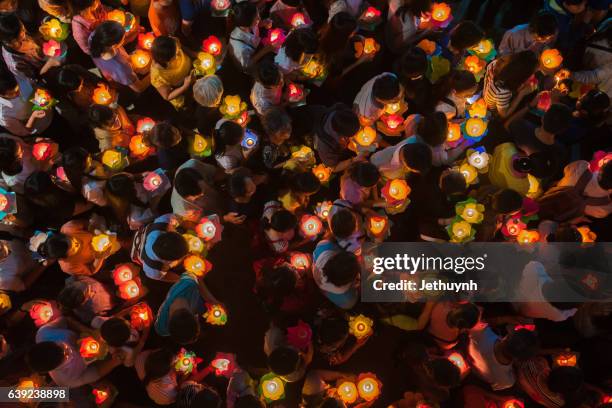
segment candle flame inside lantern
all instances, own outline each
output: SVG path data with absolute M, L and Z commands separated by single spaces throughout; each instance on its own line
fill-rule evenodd
M 32 153 L 35 159 L 39 161 L 42 161 L 48 159 L 51 153 L 51 144 L 46 142 L 38 142 L 40 143 L 36 143 L 33 147 Z
M 398 128 L 404 121 L 403 117 L 399 115 L 395 114 L 391 114 L 393 115 L 387 115 L 384 120 L 385 124 L 389 129 L 394 130 Z
M 459 368 L 461 375 L 463 375 L 467 372 L 469 368 L 465 360 L 461 354 L 457 352 L 453 352 L 446 358 L 452 363 Z
M 269 31 L 269 40 L 271 44 L 276 45 L 275 43 L 282 39 L 284 34 L 282 29 L 276 28 Z
M 141 329 L 148 326 L 150 322 L 149 310 L 147 305 L 144 303 L 133 306 L 130 315 L 130 319 L 133 326 L 138 329 Z
M 452 234 L 458 238 L 462 239 L 470 235 L 471 231 L 471 226 L 468 222 L 464 221 L 458 221 L 460 222 L 455 222 L 453 223 L 451 228 Z
M 215 237 L 217 229 L 216 225 L 212 221 L 208 219 L 204 219 L 203 221 L 196 226 L 196 233 L 201 237 L 207 241 L 211 240 Z
M 158 189 L 161 185 L 163 181 L 162 177 L 157 173 L 155 172 L 149 172 L 145 178 L 143 182 L 143 187 L 148 191 L 154 191 Z
M 367 147 L 374 143 L 376 139 L 376 130 L 369 126 L 365 126 L 356 134 L 354 138 L 356 143 L 360 146 Z
M 304 14 L 298 12 L 293 15 L 291 21 L 291 25 L 295 28 L 297 28 L 301 26 L 306 24 Z
M 393 199 L 398 200 L 402 200 L 406 199 L 410 191 L 410 187 L 407 184 L 405 180 L 399 179 L 395 179 L 390 182 L 389 190 L 389 194 Z
M 314 237 L 318 235 L 321 231 L 323 226 L 321 220 L 316 216 L 307 214 L 302 217 L 301 224 L 301 230 L 302 234 L 306 237 Z
M 195 253 L 201 252 L 204 248 L 204 244 L 200 238 L 194 235 L 190 234 L 184 234 L 183 236 L 187 242 L 188 246 L 190 252 L 197 252 Z
M 143 135 L 138 134 L 131 137 L 129 144 L 129 148 L 131 152 L 134 156 L 145 156 L 149 153 L 151 149 L 148 145 L 144 143 L 143 139 Z
M 394 102 L 385 105 L 385 113 L 392 115 L 400 111 L 401 107 L 401 103 L 399 102 Z
M 148 51 L 139 49 L 134 51 L 131 55 L 130 59 L 133 66 L 138 69 L 142 69 L 148 66 L 151 60 L 151 56 Z
M 291 82 L 288 86 L 289 93 L 289 97 L 292 101 L 296 101 L 301 100 L 303 95 L 303 91 L 300 86 L 297 85 Z
M 111 239 L 110 241 L 110 236 L 106 234 L 100 234 L 93 237 L 91 242 L 93 249 L 97 252 L 104 252 L 111 248 L 112 244 Z
M 133 279 L 134 275 L 132 269 L 129 265 L 125 264 L 123 265 L 117 266 L 113 272 L 113 280 L 116 285 L 120 285 L 124 283 Z
M 142 33 L 138 35 L 138 43 L 140 48 L 150 51 L 152 49 L 153 43 L 155 39 L 155 35 L 152 31 L 148 33 Z
M 372 38 L 365 38 L 363 48 L 363 52 L 366 54 L 371 54 L 376 53 L 378 49 L 378 45 L 374 39 Z M 399 111 L 399 107 L 398 105 L 398 109 Z M 391 112 L 389 113 L 393 113 L 395 112 Z
M 41 325 L 46 323 L 50 321 L 53 316 L 53 310 L 51 304 L 44 302 L 46 303 L 42 303 L 36 304 L 31 308 L 30 313 L 30 317 L 34 320 L 37 325 Z
M 560 52 L 556 49 L 548 49 L 543 51 L 541 55 L 540 60 L 543 66 L 548 69 L 554 69 L 560 66 L 563 61 L 563 58 Z
M 328 167 L 323 164 L 319 164 L 312 169 L 314 175 L 323 183 L 329 181 L 330 178 L 332 173 L 332 168 Z
M 206 262 L 203 258 L 198 255 L 193 254 L 186 257 L 183 263 L 185 270 L 192 273 L 198 277 L 203 276 L 206 272 Z
M 364 13 L 364 17 L 369 20 L 374 19 L 380 16 L 381 14 L 381 12 L 377 9 L 374 7 L 371 6 L 367 8 Z
M 140 292 L 140 288 L 134 280 L 130 280 L 120 285 L 119 290 L 119 294 L 122 299 L 132 299 L 138 296 Z
M 116 9 L 108 12 L 106 18 L 107 16 L 107 20 L 109 20 L 114 21 L 118 23 L 123 27 L 125 26 L 126 22 L 126 14 L 122 10 Z
M 431 15 L 434 21 L 443 22 L 447 20 L 449 17 L 451 13 L 451 8 L 445 3 L 434 3 L 432 7 L 432 10 Z
M 218 304 L 206 304 L 207 311 L 205 312 L 203 316 L 206 320 L 206 322 L 212 325 L 225 325 L 227 322 L 227 313 L 225 309 L 222 305 Z
M 221 44 L 221 43 L 217 37 L 213 35 L 211 35 L 203 41 L 203 50 L 208 53 L 214 56 L 216 56 L 220 55 L 222 49 Z
M 295 252 L 297 253 L 292 254 L 290 260 L 291 265 L 295 268 L 301 270 L 302 270 L 306 269 L 310 267 L 310 261 L 309 256 L 303 253 Z
M 387 224 L 387 220 L 385 217 L 381 216 L 371 216 L 369 224 L 369 228 L 372 234 L 377 235 L 381 234 L 385 229 Z
M 512 399 L 505 401 L 503 405 L 503 408 L 524 408 L 524 405 L 522 401 L 515 399 Z
M 337 389 L 337 393 L 344 403 L 349 404 L 354 403 L 357 399 L 359 394 L 358 393 L 356 385 L 352 382 L 346 381 L 339 385 Z
M 359 380 L 357 384 L 358 392 L 362 399 L 369 402 L 377 398 L 380 394 L 380 386 L 378 381 L 376 377 L 372 374 L 365 376 Z
M 212 6 L 215 10 L 219 11 L 223 11 L 227 10 L 230 6 L 231 4 L 229 0 L 215 0 L 212 2 Z
M 263 396 L 267 399 L 271 401 L 275 401 L 281 399 L 284 394 L 284 384 L 282 380 L 278 377 L 271 375 L 262 377 L 261 389 Z
M 571 367 L 576 366 L 577 362 L 577 355 L 574 353 L 564 353 L 559 355 L 558 355 L 555 360 L 556 364 L 559 366 L 567 366 Z
M 100 83 L 94 91 L 92 98 L 94 103 L 101 105 L 106 105 L 110 104 L 112 100 L 112 96 L 110 92 L 108 87 L 104 84 Z
M 215 61 L 214 57 L 211 54 L 204 52 L 198 54 L 198 60 L 200 61 L 200 65 L 203 70 L 206 71 L 210 70 L 214 65 Z
M 109 395 L 108 391 L 102 389 L 94 388 L 92 392 L 95 398 L 95 402 L 99 405 L 103 403 L 108 399 Z
M 461 128 L 459 123 L 452 123 L 452 122 L 448 124 L 448 128 L 447 141 L 449 142 L 453 142 L 458 141 L 461 137 Z
M 368 336 L 372 333 L 372 329 L 373 323 L 372 319 L 360 314 L 356 316 L 351 316 L 349 319 L 349 333 L 354 336 L 358 339 L 364 338 Z
M 90 358 L 98 356 L 100 352 L 100 345 L 98 341 L 92 337 L 88 337 L 81 340 L 80 351 L 81 356 L 85 358 Z

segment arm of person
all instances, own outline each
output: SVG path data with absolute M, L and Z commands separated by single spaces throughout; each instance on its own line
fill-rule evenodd
M 32 129 L 35 123 L 38 119 L 44 119 L 47 114 L 47 112 L 43 110 L 36 110 L 38 111 L 33 111 L 25 125 L 25 127 L 28 131 L 28 135 L 32 133 L 33 129 Z
M 214 296 L 209 290 L 206 285 L 203 281 L 203 279 L 199 279 L 197 280 L 198 284 L 198 287 L 201 297 L 206 301 L 210 303 L 217 304 L 221 304 L 221 302 L 214 297 Z
M 49 70 L 55 67 L 58 67 L 62 65 L 62 60 L 57 58 L 49 58 L 45 63 L 42 68 L 41 68 L 39 73 L 41 76 L 46 74 Z
M 172 87 L 166 85 L 158 88 L 157 89 L 159 93 L 165 100 L 170 101 L 180 96 L 190 89 L 191 85 L 193 81 L 193 77 L 190 73 L 184 80 L 182 85 L 178 87 L 173 89 Z
M 112 371 L 113 369 L 122 364 L 121 359 L 117 356 L 113 354 L 111 358 L 107 360 L 95 363 L 91 365 L 80 375 L 78 380 L 70 384 L 71 388 L 74 387 L 74 388 L 93 383 L 94 382 L 104 377 Z
M 31 135 L 33 130 L 32 128 L 34 120 L 32 119 L 32 115 L 25 124 L 15 118 L 10 117 L 4 118 L 3 122 L 3 127 L 7 129 L 11 134 L 18 136 L 27 136 Z
M 174 272 L 168 271 L 161 277 L 157 280 L 173 283 L 176 282 L 180 279 L 180 275 Z
M 129 86 L 130 89 L 137 93 L 141 93 L 142 92 L 148 88 L 150 84 L 150 75 L 148 75 L 140 79 L 138 79 L 131 84 Z
M 49 265 L 53 263 L 54 262 L 48 262 L 50 263 L 44 262 L 46 263 L 40 263 L 33 268 L 32 269 L 23 279 L 23 284 L 27 290 L 40 276 L 46 269 Z
M 265 56 L 272 52 L 274 52 L 275 48 L 273 45 L 266 45 L 258 50 L 252 55 L 250 59 L 247 67 L 247 71 L 250 71 L 253 67 L 257 65 L 260 60 Z
M 506 107 L 498 107 L 498 113 L 504 120 L 514 113 L 521 103 L 524 97 L 528 95 L 535 90 L 535 85 L 529 83 L 525 83 L 527 84 L 522 85 L 513 99 L 512 97 L 511 103 Z

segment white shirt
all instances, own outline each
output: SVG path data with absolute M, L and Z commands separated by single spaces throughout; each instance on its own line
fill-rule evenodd
M 405 145 L 412 143 L 416 143 L 416 138 L 406 138 L 401 142 L 393 146 L 390 146 L 373 154 L 370 159 L 371 163 L 377 167 L 383 177 L 387 179 L 392 179 L 403 178 L 410 172 L 403 163 L 400 156 L 401 152 L 401 148 Z
M 9 255 L 0 261 L 0 289 L 3 290 L 20 292 L 26 289 L 23 279 L 26 275 L 36 267 L 36 263 L 33 260 L 30 252 L 23 242 L 15 239 L 10 241 L 0 241 L 0 244 L 6 244 L 9 249 Z
M 26 136 L 37 133 L 40 133 L 47 129 L 51 123 L 53 116 L 53 109 L 47 110 L 45 117 L 34 121 L 31 129 L 26 128 L 25 126 L 32 113 L 33 104 L 29 100 L 29 95 L 21 95 L 11 99 L 7 99 L 0 97 L 0 125 L 4 127 L 13 134 L 19 136 Z
M 251 58 L 255 52 L 261 40 L 259 37 L 258 32 L 253 33 L 245 31 L 238 27 L 236 27 L 231 33 L 229 41 L 230 51 L 242 68 L 245 69 L 249 66 Z
M 588 170 L 589 163 L 583 160 L 579 160 L 571 163 L 566 166 L 564 170 L 564 177 L 558 182 L 557 186 L 575 186 L 581 175 Z M 591 180 L 587 184 L 584 191 L 584 196 L 593 198 L 597 198 L 609 196 L 611 192 L 610 190 L 605 190 L 599 186 L 598 180 L 598 171 L 592 174 Z M 612 201 L 609 204 L 596 206 L 587 205 L 584 211 L 586 215 L 596 218 L 604 218 L 612 213 Z
M 151 381 L 147 384 L 146 389 L 148 395 L 156 404 L 163 405 L 169 405 L 175 402 L 177 396 L 178 384 L 175 371 L 172 368 L 169 373 L 162 377 Z M 148 350 L 139 354 L 135 362 L 135 367 L 138 377 L 142 380 L 145 376 L 145 362 L 147 357 L 151 354 L 152 350 Z
M 472 360 L 472 366 L 476 375 L 491 385 L 492 389 L 496 391 L 506 389 L 512 387 L 515 382 L 515 378 L 512 364 L 507 365 L 503 365 L 498 362 L 495 356 L 494 348 L 496 343 L 500 339 L 488 325 L 480 324 L 470 331 L 470 339 L 468 349 L 469 355 Z
M 271 88 L 264 87 L 261 83 L 256 81 L 253 86 L 250 96 L 251 102 L 258 114 L 262 115 L 269 109 L 274 106 L 277 106 L 281 104 L 283 87 L 281 85 Z
M 301 68 L 301 64 L 294 61 L 287 56 L 284 47 L 281 47 L 274 59 L 275 63 L 284 75 L 288 74 Z
M 23 189 L 26 179 L 34 172 L 40 170 L 46 170 L 47 161 L 37 161 L 32 154 L 32 146 L 23 142 L 20 138 L 7 134 L 0 134 L 0 138 L 12 139 L 21 147 L 22 153 L 22 161 L 21 159 L 22 171 L 14 175 L 8 175 L 3 172 L 1 174 L 3 182 L 14 191 L 21 194 L 25 191 Z
M 356 111 L 359 116 L 366 119 L 371 123 L 376 122 L 384 112 L 384 106 L 380 107 L 375 104 L 372 94 L 373 87 L 376 80 L 386 75 L 391 75 L 388 73 L 384 73 L 374 77 L 364 84 L 355 98 L 353 105 Z

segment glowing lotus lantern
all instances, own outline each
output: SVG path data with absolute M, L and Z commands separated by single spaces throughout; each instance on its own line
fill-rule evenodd
M 366 127 L 361 128 L 359 132 L 354 136 L 354 140 L 357 145 L 361 147 L 368 147 L 375 143 L 377 138 L 377 134 L 375 129 L 369 126 L 364 126 Z
M 363 53 L 367 55 L 375 54 L 380 49 L 380 45 L 376 42 L 374 38 L 365 38 L 363 44 Z
M 142 134 L 143 133 L 148 132 L 152 130 L 156 123 L 154 120 L 148 117 L 144 117 L 144 118 L 138 120 L 136 128 L 137 132 Z
M 284 42 L 285 38 L 285 34 L 283 30 L 279 28 L 274 28 L 268 31 L 267 42 L 271 45 L 275 47 L 280 47 Z
M 524 408 L 524 405 L 522 401 L 517 399 L 511 399 L 504 401 L 502 407 L 505 408 Z
M 287 87 L 288 91 L 288 97 L 290 102 L 292 103 L 296 103 L 302 101 L 304 97 L 304 90 L 302 86 L 298 84 L 294 83 L 289 83 Z
M 9 198 L 4 194 L 0 194 L 0 211 L 3 212 L 8 208 L 9 204 Z
M 226 310 L 222 305 L 218 304 L 206 304 L 207 311 L 203 314 L 203 318 L 205 319 L 207 323 L 212 325 L 221 326 L 226 324 L 228 319 Z
M 329 181 L 331 177 L 332 172 L 332 168 L 328 167 L 321 163 L 313 168 L 312 171 L 314 175 L 318 178 L 321 183 L 325 183 Z
M 204 244 L 202 240 L 198 237 L 196 235 L 188 234 L 184 234 L 183 236 L 188 244 L 188 248 L 189 252 L 194 253 L 200 253 L 204 248 Z
M 241 146 L 246 149 L 249 150 L 254 148 L 258 145 L 259 139 L 257 135 L 253 132 L 248 129 L 246 129 L 244 133 L 244 136 L 241 142 Z
M 225 353 L 217 353 L 214 359 L 211 361 L 210 366 L 215 369 L 215 375 L 219 376 L 223 376 L 229 378 L 235 370 L 236 366 L 235 358 L 233 354 Z
M 151 55 L 149 51 L 140 49 L 136 49 L 130 56 L 130 60 L 132 67 L 136 70 L 144 71 L 150 66 L 151 62 Z
M 387 181 L 381 192 L 386 202 L 390 204 L 395 204 L 399 202 L 403 201 L 407 198 L 411 191 L 411 189 L 408 185 L 406 181 L 402 179 L 396 179 Z
M 524 229 L 519 232 L 517 236 L 517 242 L 523 244 L 528 244 L 538 242 L 540 238 L 540 235 L 538 231 L 534 230 L 528 230 Z
M 48 302 L 41 301 L 43 302 L 37 302 L 30 308 L 29 314 L 37 328 L 49 322 L 54 316 L 54 311 L 52 305 Z
M 458 367 L 462 376 L 466 374 L 469 370 L 469 367 L 467 363 L 461 354 L 457 352 L 454 352 L 447 356 L 448 360 Z
M 319 77 L 323 74 L 324 69 L 323 65 L 319 63 L 315 58 L 312 59 L 306 63 L 302 69 L 302 73 L 309 78 L 313 79 Z
M 564 366 L 569 367 L 573 367 L 577 365 L 578 354 L 570 352 L 565 352 L 558 355 L 554 358 L 554 363 L 555 365 L 560 367 Z
M 371 237 L 375 239 L 384 236 L 387 231 L 388 233 L 389 227 L 389 221 L 386 216 L 378 215 L 372 215 L 367 218 L 368 222 L 367 223 L 367 232 Z
M 299 252 L 295 252 L 291 254 L 290 261 L 291 265 L 295 268 L 299 270 L 305 270 L 309 268 L 310 268 L 311 262 L 310 258 L 307 254 Z
M 537 96 L 537 109 L 543 112 L 549 111 L 548 110 L 552 104 L 552 97 L 550 91 L 541 91 Z
M 241 100 L 240 96 L 236 95 L 228 95 L 225 96 L 222 104 L 219 109 L 222 114 L 228 119 L 234 119 L 240 116 L 241 113 L 247 109 L 246 103 Z
M 92 238 L 91 243 L 92 248 L 95 252 L 100 253 L 104 253 L 112 248 L 112 242 L 110 236 L 107 234 L 103 233 L 96 235 Z
M 206 75 L 211 75 L 215 73 L 217 68 L 216 60 L 215 60 L 214 56 L 209 53 L 205 52 L 199 52 L 196 60 L 194 60 L 193 66 L 197 75 L 205 76 Z
M 100 83 L 94 91 L 92 97 L 93 103 L 101 105 L 110 105 L 113 101 L 113 96 L 110 91 L 108 87 L 104 83 Z
M 208 217 L 202 218 L 198 224 L 195 229 L 196 234 L 206 242 L 215 243 L 221 239 L 221 235 L 223 231 L 223 227 L 220 222 L 218 215 L 212 215 Z
M 133 280 L 130 280 L 120 285 L 118 289 L 119 297 L 126 300 L 132 299 L 137 297 L 140 293 L 140 288 L 137 282 Z
M 359 395 L 362 399 L 368 402 L 372 401 L 378 398 L 380 394 L 382 386 L 381 382 L 377 378 L 374 374 L 370 373 L 365 373 L 359 375 L 357 382 L 357 387 Z
M 577 228 L 577 229 L 580 234 L 582 239 L 582 243 L 591 243 L 596 241 L 597 237 L 596 233 L 592 232 L 588 226 L 582 226 Z
M 162 177 L 163 170 L 158 171 L 148 172 L 145 177 L 143 181 L 143 186 L 147 191 L 151 192 L 155 191 L 163 184 L 164 180 Z
M 481 74 L 484 70 L 486 66 L 486 61 L 481 59 L 477 56 L 473 55 L 470 55 L 465 58 L 464 63 L 465 68 L 471 72 L 475 75 L 477 74 Z
M 133 328 L 138 330 L 142 330 L 150 325 L 152 320 L 151 312 L 149 306 L 145 303 L 140 303 L 131 308 L 130 314 L 130 322 Z
M 433 41 L 426 39 L 422 39 L 417 45 L 417 47 L 421 49 L 428 55 L 433 55 L 437 50 L 437 44 Z
M 458 141 L 461 139 L 462 135 L 461 131 L 461 127 L 459 123 L 450 122 L 449 121 L 448 126 L 447 142 L 453 143 Z
M 47 90 L 41 88 L 37 88 L 35 92 L 33 97 L 31 101 L 34 105 L 32 109 L 33 111 L 42 110 L 47 110 L 53 107 L 57 102 Z
M 306 24 L 306 19 L 303 13 L 296 12 L 292 17 L 291 20 L 291 26 L 294 28 L 298 28 Z
M 480 204 L 474 199 L 469 199 L 465 201 L 456 204 L 455 209 L 456 214 L 464 220 L 472 224 L 477 224 L 481 222 L 484 218 L 484 212 L 485 208 L 484 205 Z
M 469 222 L 462 220 L 456 220 L 447 227 L 447 231 L 450 238 L 450 242 L 465 242 L 471 240 L 473 237 L 475 232 Z
M 476 46 L 469 49 L 468 51 L 469 53 L 478 57 L 488 62 L 494 59 L 497 53 L 494 47 L 493 41 L 490 39 L 482 39 Z
M 357 339 L 361 339 L 365 338 L 369 336 L 373 333 L 373 320 L 361 314 L 356 316 L 351 316 L 349 319 L 349 333 L 353 335 Z
M 57 145 L 53 143 L 45 142 L 39 142 L 34 144 L 32 150 L 32 154 L 37 161 L 45 161 L 51 158 L 57 151 Z
M 430 13 L 430 19 L 429 23 L 434 27 L 446 27 L 452 21 L 453 17 L 451 13 L 451 8 L 448 4 L 444 3 L 433 3 Z
M 97 340 L 92 337 L 87 337 L 80 340 L 80 346 L 79 350 L 80 354 L 83 358 L 87 358 L 90 359 L 95 358 L 99 356 L 101 352 L 101 345 Z
M 321 232 L 323 228 L 323 224 L 319 217 L 312 215 L 308 214 L 304 214 L 300 221 L 300 232 L 304 238 L 309 238 L 313 239 L 317 237 Z
M 154 149 L 148 145 L 144 141 L 143 134 L 137 134 L 132 136 L 129 143 L 129 148 L 130 152 L 133 157 L 141 157 L 143 158 L 149 155 Z
M 472 118 L 486 118 L 488 113 L 486 101 L 482 98 L 480 98 L 472 104 L 470 106 L 468 110 L 469 117 Z
M 134 279 L 137 272 L 134 265 L 129 263 L 117 265 L 113 271 L 112 275 L 115 285 L 119 286 L 120 285 Z
M 396 131 L 404 122 L 404 118 L 400 115 L 396 114 L 392 114 L 390 115 L 383 115 L 381 118 L 382 121 L 387 128 L 392 131 Z
M 122 26 L 125 26 L 126 22 L 126 13 L 123 11 L 119 9 L 115 9 L 110 11 L 109 11 L 106 16 L 107 20 L 110 21 L 114 21 L 118 23 Z
M 560 52 L 556 49 L 547 49 L 542 52 L 540 57 L 540 61 L 546 69 L 555 69 L 559 67 L 563 61 L 563 58 Z
M 555 74 L 554 78 L 556 82 L 556 86 L 558 86 L 561 81 L 568 79 L 571 77 L 571 73 L 569 70 L 565 69 L 561 69 Z
M 45 40 L 54 40 L 60 42 L 64 41 L 68 37 L 69 33 L 69 29 L 67 24 L 61 22 L 55 18 L 47 18 L 39 28 L 40 33 L 42 34 Z
M 197 363 L 197 358 L 194 352 L 185 350 L 183 347 L 180 351 L 176 357 L 175 362 L 175 367 L 174 365 L 176 371 L 181 374 L 186 375 L 190 374 L 194 369 Z
M 213 0 L 211 3 L 211 7 L 214 15 L 217 16 L 225 16 L 229 14 L 231 4 L 230 0 Z
M 364 12 L 362 17 L 366 20 L 373 20 L 381 17 L 381 12 L 377 9 L 375 7 L 369 6 Z
M 464 177 L 468 185 L 476 182 L 478 177 L 478 172 L 476 168 L 472 166 L 468 163 L 464 163 L 459 167 L 459 171 Z
M 198 277 L 201 277 L 211 270 L 212 264 L 200 256 L 195 254 L 191 254 L 186 257 L 183 262 L 183 265 L 186 271 L 191 273 Z
M 469 119 L 463 123 L 463 133 L 465 138 L 476 142 L 480 141 L 487 133 L 487 122 L 481 118 L 476 117 Z
M 31 406 L 32 401 L 31 397 L 28 399 L 28 390 L 39 388 L 43 384 L 43 380 L 37 375 L 33 375 L 32 377 L 28 378 L 21 378 L 19 382 L 16 386 L 16 390 L 21 391 L 24 395 L 19 398 L 19 402 L 27 405 L 23 406 Z M 15 400 L 15 406 L 20 406 Z M 7 404 L 7 406 L 11 406 L 11 404 Z
M 201 135 L 199 134 L 195 134 L 190 149 L 193 155 L 200 157 L 206 157 L 212 155 L 212 143 Z
M 516 237 L 520 234 L 521 230 L 522 231 L 526 228 L 526 224 L 521 221 L 520 218 L 514 217 L 507 220 L 501 231 L 507 236 Z
M 4 293 L 0 293 L 0 310 L 8 310 L 12 308 L 12 304 L 11 299 L 8 294 Z
M 65 51 L 64 46 L 59 42 L 52 39 L 45 42 L 42 47 L 44 55 L 51 58 L 57 58 L 62 57 Z
M 141 49 L 150 51 L 152 49 L 153 43 L 155 39 L 155 35 L 152 31 L 148 33 L 140 33 L 138 36 L 138 45 Z
M 602 403 L 606 404 L 608 403 L 612 403 L 612 395 L 607 395 L 609 396 L 604 396 L 602 399 Z
M 216 57 L 220 55 L 222 51 L 222 47 L 221 43 L 217 37 L 213 35 L 212 35 L 208 37 L 203 41 L 202 46 L 203 51 Z
M 92 390 L 92 394 L 93 394 L 95 399 L 95 403 L 99 405 L 104 403 L 104 402 L 108 400 L 110 394 L 107 389 L 95 388 Z
M 478 150 L 468 150 L 467 160 L 469 164 L 478 170 L 485 170 L 487 169 L 490 157 L 486 152 Z
M 264 399 L 268 403 L 279 400 L 284 398 L 285 394 L 285 388 L 284 381 L 273 373 L 268 373 L 261 378 L 259 386 L 259 393 Z
M 316 215 L 320 217 L 322 220 L 326 220 L 328 217 L 330 212 L 333 205 L 334 204 L 330 201 L 324 201 L 318 203 L 315 210 Z
M 396 113 L 400 111 L 401 107 L 401 103 L 399 101 L 397 102 L 390 103 L 385 105 L 384 112 L 387 114 L 391 115 Z
M 338 386 L 336 391 L 341 400 L 346 404 L 351 404 L 355 402 L 359 396 L 358 390 L 356 385 L 352 382 L 348 381 L 344 381 Z
M 112 170 L 120 170 L 127 165 L 127 161 L 122 152 L 114 149 L 110 149 L 103 152 L 101 159 L 103 164 L 107 167 Z
M 55 174 L 57 178 L 64 182 L 69 182 L 69 181 L 65 172 L 65 170 L 63 166 L 60 166 L 56 168 L 56 170 Z

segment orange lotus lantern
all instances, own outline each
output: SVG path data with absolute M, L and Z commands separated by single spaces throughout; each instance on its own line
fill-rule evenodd
M 369 230 L 374 236 L 378 236 L 384 232 L 387 226 L 387 218 L 383 216 L 377 215 L 369 218 L 369 222 L 368 226 Z
M 155 39 L 155 35 L 152 31 L 148 33 L 140 33 L 138 36 L 138 45 L 141 49 L 150 51 L 152 49 L 153 43 Z
M 123 27 L 125 27 L 127 19 L 126 13 L 123 11 L 119 9 L 115 9 L 110 11 L 106 14 L 106 19 L 110 21 L 114 21 L 118 23 Z
M 558 355 L 555 357 L 554 362 L 557 366 L 562 366 L 573 367 L 577 365 L 577 361 L 578 357 L 576 353 L 567 352 Z
M 300 231 L 302 235 L 306 238 L 314 238 L 320 234 L 323 228 L 323 224 L 319 217 L 312 215 L 306 214 L 302 216 L 300 223 Z
M 372 334 L 373 330 L 373 320 L 361 314 L 356 316 L 351 316 L 349 319 L 349 333 L 353 335 L 357 339 L 361 339 L 367 337 Z
M 451 16 L 451 8 L 448 4 L 444 3 L 433 3 L 431 11 L 431 18 L 435 21 L 440 22 L 444 22 L 448 20 Z
M 314 175 L 318 178 L 320 182 L 324 183 L 328 181 L 329 181 L 330 178 L 332 173 L 332 168 L 328 167 L 321 163 L 313 168 L 312 171 Z
M 540 235 L 538 231 L 534 230 L 527 230 L 525 229 L 520 231 L 517 237 L 517 242 L 523 244 L 528 244 L 538 242 L 540 238 Z
M 357 387 L 354 383 L 349 381 L 345 381 L 340 384 L 337 388 L 337 394 L 345 404 L 351 404 L 355 402 L 359 396 L 358 392 Z
M 53 143 L 45 142 L 39 142 L 33 145 L 32 154 L 36 160 L 41 161 L 47 160 L 53 155 L 54 147 Z
M 135 298 L 140 295 L 140 288 L 137 282 L 133 280 L 130 280 L 120 285 L 118 289 L 119 293 L 119 296 L 123 299 L 127 300 Z
M 545 49 L 540 56 L 540 60 L 543 66 L 548 69 L 555 69 L 559 67 L 563 62 L 563 58 L 560 52 L 556 49 Z
M 524 404 L 521 400 L 515 399 L 509 399 L 504 402 L 502 406 L 504 408 L 524 408 Z
M 481 59 L 477 56 L 473 55 L 470 55 L 465 58 L 464 64 L 468 71 L 469 71 L 475 74 L 480 73 L 486 66 L 486 61 Z
M 365 147 L 369 147 L 375 142 L 377 138 L 377 134 L 375 129 L 369 126 L 365 126 L 354 136 L 354 140 L 358 146 Z
M 459 140 L 460 140 L 461 136 L 462 136 L 460 123 L 457 123 L 449 122 L 448 125 L 447 142 L 455 142 Z
M 382 385 L 375 375 L 371 373 L 365 373 L 358 376 L 357 387 L 359 395 L 362 399 L 368 402 L 372 401 L 379 397 L 381 391 Z
M 402 179 L 395 179 L 393 180 L 389 180 L 385 186 L 382 190 L 382 194 L 387 202 L 393 202 L 402 201 L 406 199 L 410 193 L 411 190 L 406 181 Z
M 582 226 L 577 228 L 577 230 L 580 234 L 582 239 L 582 243 L 591 243 L 595 242 L 597 238 L 597 234 L 590 230 L 591 229 L 587 226 Z
M 214 56 L 216 56 L 220 55 L 222 50 L 222 46 L 220 41 L 216 36 L 212 35 L 211 35 L 203 41 L 202 47 L 204 52 L 206 52 Z
M 364 54 L 368 55 L 375 54 L 380 48 L 379 44 L 376 42 L 374 38 L 365 38 L 364 41 L 363 46 L 363 50 Z
M 306 19 L 303 13 L 298 12 L 293 15 L 291 19 L 291 23 L 292 27 L 297 28 L 306 24 Z
M 291 265 L 295 268 L 299 270 L 305 270 L 309 268 L 311 264 L 310 258 L 307 254 L 299 252 L 296 252 L 291 255 L 290 260 Z
M 183 262 L 183 265 L 186 271 L 192 273 L 198 277 L 204 276 L 211 269 L 212 265 L 200 256 L 195 254 L 191 254 L 186 257 Z
M 206 304 L 207 311 L 203 314 L 203 318 L 207 321 L 206 322 L 212 325 L 221 326 L 226 324 L 228 319 L 227 312 L 224 307 L 220 304 Z
M 149 51 L 141 49 L 136 49 L 130 56 L 130 62 L 134 69 L 141 70 L 146 69 L 150 65 L 151 61 L 151 55 Z
M 86 337 L 80 341 L 80 347 L 79 352 L 83 358 L 94 358 L 100 355 L 101 351 L 101 347 L 98 341 L 92 337 Z
M 137 134 L 132 136 L 129 143 L 129 149 L 133 156 L 138 157 L 143 157 L 148 155 L 153 149 L 145 143 L 143 139 L 143 134 Z
M 93 394 L 95 399 L 95 403 L 99 405 L 104 403 L 109 398 L 110 394 L 107 389 L 95 388 L 92 390 L 92 394 Z
M 130 323 L 134 329 L 141 330 L 147 327 L 151 324 L 151 313 L 149 307 L 146 303 L 141 303 L 136 305 L 131 309 L 130 314 Z
M 447 356 L 448 360 L 458 367 L 462 376 L 466 374 L 469 370 L 469 367 L 467 363 L 461 354 L 457 352 L 454 352 Z
M 113 97 L 107 85 L 100 83 L 97 87 L 93 92 L 92 99 L 95 104 L 104 105 L 108 105 L 113 102 Z
M 144 118 L 138 120 L 136 128 L 137 128 L 137 132 L 142 134 L 143 133 L 148 132 L 152 130 L 156 123 L 154 120 L 148 117 L 144 117 Z
M 115 285 L 120 285 L 133 279 L 135 275 L 134 267 L 130 264 L 123 264 L 119 265 L 113 270 L 112 275 Z

